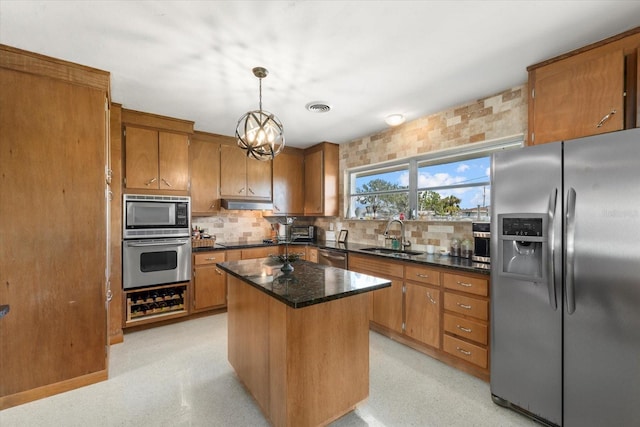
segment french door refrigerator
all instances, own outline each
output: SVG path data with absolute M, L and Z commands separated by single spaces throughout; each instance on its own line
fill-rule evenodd
M 491 200 L 492 237 L 491 244 L 491 392 L 494 402 L 522 412 L 545 424 L 568 426 L 640 426 L 640 128 L 497 153 L 492 157 Z

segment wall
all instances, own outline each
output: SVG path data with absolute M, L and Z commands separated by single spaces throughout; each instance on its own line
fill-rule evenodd
M 527 85 L 523 84 L 494 95 L 451 108 L 439 113 L 423 117 L 394 128 L 340 145 L 340 170 L 342 174 L 340 186 L 340 213 L 344 214 L 344 175 L 347 169 L 402 159 L 436 151 L 450 149 L 478 142 L 487 141 L 527 133 Z M 261 211 L 231 211 L 221 210 L 218 216 L 194 218 L 193 223 L 216 235 L 218 242 L 245 242 L 258 241 L 270 236 L 270 223 L 262 217 Z M 471 238 L 471 222 L 439 221 L 412 221 L 406 221 L 407 236 L 415 246 L 430 244 L 448 247 L 452 237 Z M 349 229 L 348 241 L 369 244 L 379 244 L 383 242 L 380 237 L 386 226 L 387 221 L 369 220 L 347 220 L 340 218 L 316 218 L 315 225 L 327 231 L 332 224 L 335 230 Z M 325 236 L 321 230 L 320 237 Z
M 423 117 L 394 128 L 340 145 L 340 170 L 343 174 L 340 189 L 341 211 L 344 215 L 345 176 L 348 169 L 402 159 L 436 151 L 451 149 L 474 143 L 527 133 L 527 85 L 524 84 L 491 96 L 448 109 L 439 113 Z M 447 247 L 452 237 L 471 238 L 471 220 L 465 222 L 447 221 L 412 221 L 405 222 L 407 237 L 414 245 L 432 244 Z M 384 241 L 379 238 L 386 226 L 386 221 L 368 220 L 344 220 L 337 218 L 318 218 L 315 225 L 328 230 L 331 223 L 336 230 L 345 229 L 349 231 L 348 241 L 369 244 L 379 244 Z

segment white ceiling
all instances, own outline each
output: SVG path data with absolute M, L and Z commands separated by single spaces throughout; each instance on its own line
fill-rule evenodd
M 195 129 L 232 136 L 239 116 L 258 107 L 258 80 L 251 71 L 254 66 L 265 66 L 271 74 L 263 81 L 263 108 L 276 114 L 284 124 L 287 145 L 304 147 L 323 141 L 342 143 L 385 130 L 384 117 L 392 113 L 402 113 L 410 120 L 493 94 L 527 81 L 527 66 L 637 26 L 640 22 L 640 1 L 293 1 L 0 1 L 0 43 L 112 72 L 112 99 L 126 108 L 195 121 Z M 323 101 L 333 106 L 331 112 L 323 114 L 308 112 L 304 106 L 311 101 Z

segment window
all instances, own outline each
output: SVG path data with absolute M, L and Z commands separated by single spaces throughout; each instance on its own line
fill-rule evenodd
M 460 149 L 414 158 L 391 164 L 359 168 L 348 172 L 349 185 L 347 217 L 359 219 L 386 219 L 403 217 L 407 219 L 445 219 L 462 220 L 466 218 L 479 218 L 488 220 L 490 209 L 490 181 L 491 153 L 500 150 L 521 147 L 524 140 L 520 137 L 476 144 Z

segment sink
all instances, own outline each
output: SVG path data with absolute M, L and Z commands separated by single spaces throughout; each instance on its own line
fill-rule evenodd
M 364 248 L 360 250 L 364 251 L 379 254 L 397 256 L 405 256 L 420 255 L 424 253 L 420 252 L 407 250 L 394 249 L 377 247 L 371 247 L 369 248 Z

